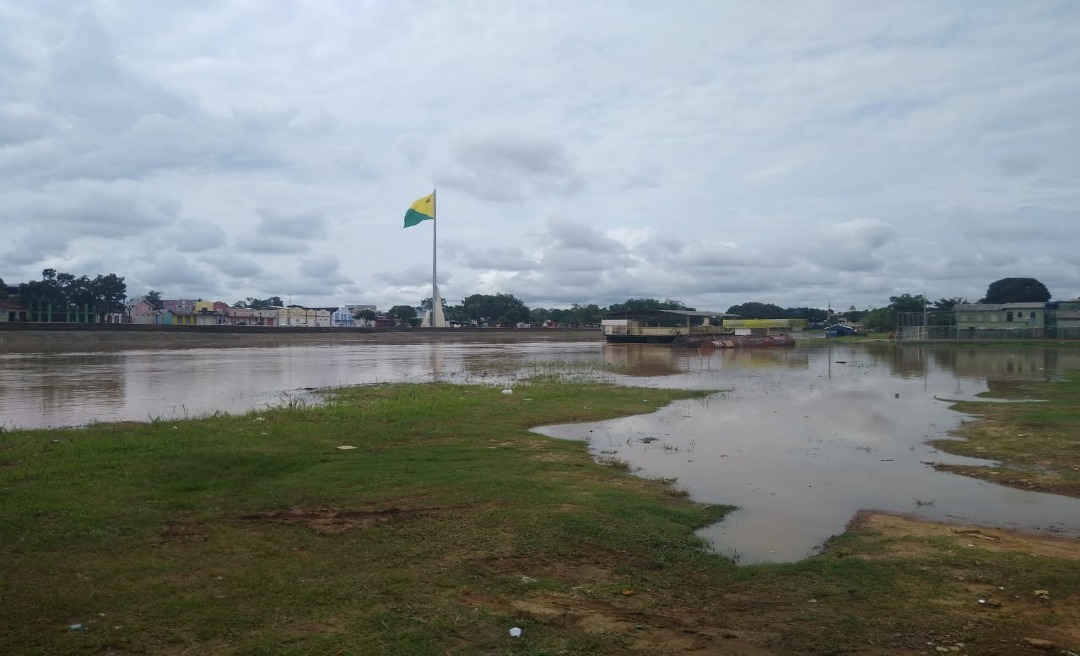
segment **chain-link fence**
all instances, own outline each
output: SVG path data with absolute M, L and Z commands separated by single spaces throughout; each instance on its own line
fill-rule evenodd
M 1080 340 L 1080 322 L 1072 317 L 1060 317 L 1058 311 L 1048 310 L 1041 325 L 1019 322 L 1005 326 L 995 322 L 968 322 L 958 326 L 956 312 L 921 312 L 897 313 L 896 341 L 956 340 L 973 341 L 1050 340 Z

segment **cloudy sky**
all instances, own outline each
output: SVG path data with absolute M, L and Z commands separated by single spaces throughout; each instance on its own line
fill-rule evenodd
M 900 293 L 978 299 L 1000 277 L 1036 277 L 1059 299 L 1080 297 L 1080 4 L 1067 0 L 923 2 L 612 0 L 230 0 L 140 1 L 0 0 L 0 277 L 9 283 L 39 278 L 44 267 L 80 274 L 118 273 L 133 296 L 155 288 L 169 298 L 238 299 L 276 295 L 304 304 L 416 304 L 431 292 L 432 223 L 402 230 L 403 213 L 414 200 L 438 188 L 438 274 L 444 297 L 453 304 L 472 293 L 513 293 L 532 307 L 617 302 L 633 297 L 673 298 L 707 310 L 753 301 L 789 306 L 878 308 Z

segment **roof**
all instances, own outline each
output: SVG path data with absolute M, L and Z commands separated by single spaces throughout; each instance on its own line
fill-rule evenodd
M 1021 309 L 1045 309 L 1046 303 L 1040 302 L 1020 302 L 1018 303 L 992 304 L 958 304 L 954 306 L 954 310 L 973 311 L 995 311 Z
M 602 316 L 608 318 L 652 318 L 678 316 L 687 317 L 698 317 L 702 318 L 711 317 L 737 317 L 738 315 L 730 314 L 723 312 L 715 311 L 682 310 L 660 309 L 643 309 L 641 310 L 630 310 L 611 312 L 606 313 Z

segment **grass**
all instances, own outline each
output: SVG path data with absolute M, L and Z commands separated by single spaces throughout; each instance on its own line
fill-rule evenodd
M 1075 648 L 1070 627 L 1080 605 L 1080 582 L 1075 561 L 1025 543 L 1025 555 L 991 549 L 999 543 L 939 527 L 927 534 L 867 521 L 833 540 L 822 555 L 799 563 L 742 567 L 706 548 L 692 530 L 721 519 L 727 508 L 695 504 L 669 482 L 635 478 L 624 461 L 594 462 L 583 443 L 545 438 L 527 430 L 531 426 L 642 413 L 700 392 L 651 390 L 645 402 L 639 390 L 600 384 L 544 381 L 518 385 L 510 396 L 490 387 L 437 384 L 368 386 L 336 391 L 327 406 L 292 405 L 260 413 L 141 424 L 103 424 L 77 430 L 5 431 L 0 439 L 0 653 L 9 654 L 658 654 L 680 653 L 811 654 L 927 652 L 927 644 L 965 643 L 964 654 L 1025 653 L 1020 636 L 1044 637 Z M 990 617 L 974 598 L 1000 585 L 1018 596 Z M 1051 600 L 1033 597 L 1027 589 L 1051 589 Z M 525 631 L 516 641 L 507 634 L 515 625 Z
M 955 454 L 994 459 L 1000 463 L 995 467 L 941 466 L 940 468 L 1015 487 L 1080 497 L 1080 371 L 1066 373 L 1062 380 L 1048 383 L 998 383 L 985 396 L 1010 402 L 964 402 L 953 405 L 956 410 L 977 416 L 979 420 L 968 423 L 954 434 L 962 440 L 939 440 L 933 444 L 938 448 Z

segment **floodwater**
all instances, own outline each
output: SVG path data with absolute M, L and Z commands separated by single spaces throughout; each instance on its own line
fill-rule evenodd
M 702 400 L 678 402 L 654 414 L 596 423 L 540 428 L 548 436 L 587 440 L 596 457 L 626 459 L 643 476 L 673 478 L 698 501 L 739 506 L 725 520 L 700 532 L 720 551 L 744 563 L 792 561 L 813 553 L 863 508 L 902 512 L 930 518 L 1080 537 L 1080 500 L 1017 490 L 933 470 L 927 462 L 986 464 L 933 450 L 923 441 L 943 437 L 967 418 L 948 409 L 948 399 L 969 399 L 1005 380 L 1048 380 L 1065 369 L 1080 368 L 1080 349 L 1000 349 L 817 343 L 786 349 L 746 349 L 702 354 L 656 345 L 607 345 L 596 342 L 520 342 L 512 343 L 326 344 L 231 348 L 110 350 L 0 353 L 0 429 L 75 426 L 94 422 L 199 416 L 218 411 L 243 412 L 297 399 L 314 402 L 316 388 L 369 383 L 438 381 L 506 385 L 531 374 L 570 372 L 641 387 L 645 399 L 651 386 L 723 390 Z
M 681 401 L 653 414 L 590 424 L 544 427 L 539 431 L 553 437 L 586 439 L 596 457 L 626 460 L 644 477 L 673 478 L 698 501 L 739 506 L 728 518 L 699 532 L 719 551 L 744 563 L 796 561 L 817 551 L 830 536 L 840 533 L 859 510 L 872 509 L 905 513 L 930 519 L 1080 537 L 1080 499 L 1013 489 L 935 470 L 927 463 L 991 464 L 987 461 L 949 455 L 923 444 L 927 439 L 940 438 L 970 418 L 948 409 L 949 400 L 969 399 L 1005 380 L 1047 380 L 1065 368 L 1080 368 L 1080 350 L 1000 350 L 947 347 L 895 349 L 862 345 L 820 346 L 813 348 L 732 350 L 703 356 L 651 347 L 609 352 L 609 358 L 623 358 L 661 376 L 648 379 L 655 386 L 728 390 L 703 400 Z
M 66 351 L 0 353 L 0 428 L 36 428 L 84 425 L 88 423 L 194 417 L 217 412 L 244 412 L 296 400 L 315 401 L 315 389 L 372 383 L 444 381 L 466 383 L 506 383 L 533 372 L 546 372 L 559 365 L 602 361 L 600 342 L 437 343 L 393 344 L 366 343 L 286 345 L 257 347 Z

